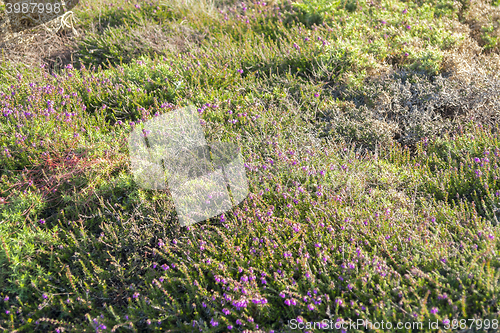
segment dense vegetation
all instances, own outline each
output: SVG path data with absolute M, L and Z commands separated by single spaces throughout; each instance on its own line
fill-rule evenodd
M 8 58 L 10 41 L 4 41 L 0 69 L 0 330 L 12 332 L 225 331 L 290 332 L 289 320 L 316 322 L 327 318 L 337 322 L 361 319 L 407 323 L 423 322 L 424 331 L 429 331 L 428 322 L 438 321 L 442 329 L 456 319 L 489 319 L 486 331 L 494 332 L 500 316 L 500 131 L 500 88 L 499 77 L 500 11 L 498 2 L 471 0 L 394 1 L 314 0 L 297 2 L 174 1 L 84 0 L 74 9 L 75 27 L 68 34 L 75 52 L 73 60 L 63 66 L 32 65 Z M 170 192 L 139 189 L 130 171 L 127 138 L 131 130 L 157 115 L 188 105 L 196 105 L 208 141 L 234 142 L 241 146 L 251 193 L 243 203 L 219 217 L 188 227 L 180 228 Z M 409 327 L 399 332 L 417 332 Z

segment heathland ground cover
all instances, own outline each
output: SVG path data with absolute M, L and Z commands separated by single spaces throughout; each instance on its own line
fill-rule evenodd
M 288 332 L 287 321 L 356 320 L 403 322 L 438 322 L 441 327 L 456 320 L 483 318 L 483 329 L 497 331 L 500 307 L 500 132 L 499 38 L 500 34 L 499 2 L 471 0 L 395 1 L 246 1 L 115 1 L 83 0 L 74 9 L 74 29 L 47 32 L 41 27 L 3 40 L 0 69 L 0 330 L 12 332 L 240 331 L 265 332 Z M 238 143 L 241 148 L 251 193 L 243 203 L 219 217 L 188 227 L 180 228 L 170 192 L 139 189 L 131 173 L 127 145 L 129 132 L 151 118 L 187 105 L 196 106 L 207 140 Z

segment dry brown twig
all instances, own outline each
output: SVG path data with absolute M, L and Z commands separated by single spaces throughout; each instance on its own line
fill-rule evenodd
M 78 36 L 78 33 L 74 26 L 74 23 L 76 23 L 76 19 L 73 11 L 67 11 L 64 15 L 60 16 L 52 21 L 48 22 L 52 24 L 43 24 L 42 27 L 47 31 L 53 35 L 57 34 L 61 29 L 71 29 L 72 33 L 76 36 Z M 50 25 L 54 26 L 56 27 L 51 28 Z

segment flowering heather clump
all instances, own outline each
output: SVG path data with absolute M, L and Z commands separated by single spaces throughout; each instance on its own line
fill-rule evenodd
M 91 0 L 74 8 L 79 34 L 71 36 L 75 60 L 70 66 L 24 66 L 8 59 L 0 65 L 0 326 L 8 331 L 103 332 L 134 331 L 283 332 L 291 319 L 301 324 L 330 318 L 335 324 L 363 318 L 372 322 L 439 322 L 443 327 L 457 319 L 488 318 L 492 330 L 498 329 L 500 270 L 500 148 L 498 62 L 494 39 L 496 6 L 474 2 L 462 9 L 439 0 L 435 6 L 414 1 L 397 2 L 272 1 L 230 2 L 128 1 L 102 2 Z M 127 137 L 135 127 L 147 137 L 144 122 L 187 105 L 194 105 L 207 141 L 236 142 L 241 149 L 250 193 L 239 205 L 207 221 L 181 228 L 170 191 L 140 189 L 131 173 Z M 471 72 L 463 64 L 464 53 L 470 55 Z M 477 37 L 477 24 L 486 27 Z

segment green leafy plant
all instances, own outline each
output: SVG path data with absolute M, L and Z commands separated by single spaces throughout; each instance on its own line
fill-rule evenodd
M 320 0 L 304 0 L 301 2 L 294 2 L 292 6 L 299 10 L 299 20 L 309 26 L 313 24 L 318 25 L 322 23 L 325 15 L 331 12 L 341 4 L 341 0 L 334 1 Z

